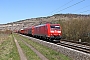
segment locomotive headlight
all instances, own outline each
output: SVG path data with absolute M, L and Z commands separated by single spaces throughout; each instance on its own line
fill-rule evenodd
M 54 33 L 54 31 L 51 31 L 51 33 Z
M 58 31 L 58 33 L 61 33 L 61 31 Z

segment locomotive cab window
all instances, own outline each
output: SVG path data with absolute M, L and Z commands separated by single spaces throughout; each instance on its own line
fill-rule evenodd
M 60 29 L 60 26 L 50 26 L 51 28 Z

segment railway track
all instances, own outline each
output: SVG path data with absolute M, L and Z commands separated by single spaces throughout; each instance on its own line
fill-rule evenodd
M 89 53 L 90 55 L 90 45 L 87 43 L 78 42 L 65 40 L 61 40 L 59 44 L 58 42 L 57 45 L 65 46 L 66 47 L 80 51 L 87 53 Z
M 85 42 L 80 42 L 69 40 L 64 40 L 64 39 L 59 42 L 60 43 L 55 42 L 51 42 L 56 44 L 59 45 L 73 49 L 87 53 L 89 53 L 90 55 L 90 44 Z M 50 41 L 49 40 L 49 42 L 50 42 Z

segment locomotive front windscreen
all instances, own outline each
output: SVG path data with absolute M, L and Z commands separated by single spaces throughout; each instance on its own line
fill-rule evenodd
M 52 28 L 56 29 L 60 29 L 60 26 L 49 26 Z

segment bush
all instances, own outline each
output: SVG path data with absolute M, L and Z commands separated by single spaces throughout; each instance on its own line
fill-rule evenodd
M 59 20 L 59 22 L 62 27 L 62 37 L 65 39 L 75 40 L 82 39 L 85 43 L 87 41 L 88 42 L 89 41 L 90 43 L 89 39 L 90 41 L 90 36 L 87 34 L 90 33 L 90 18 L 84 18 L 86 19 L 82 18 L 84 19 L 80 18 L 78 19 L 65 20 L 63 21 L 64 20 Z

